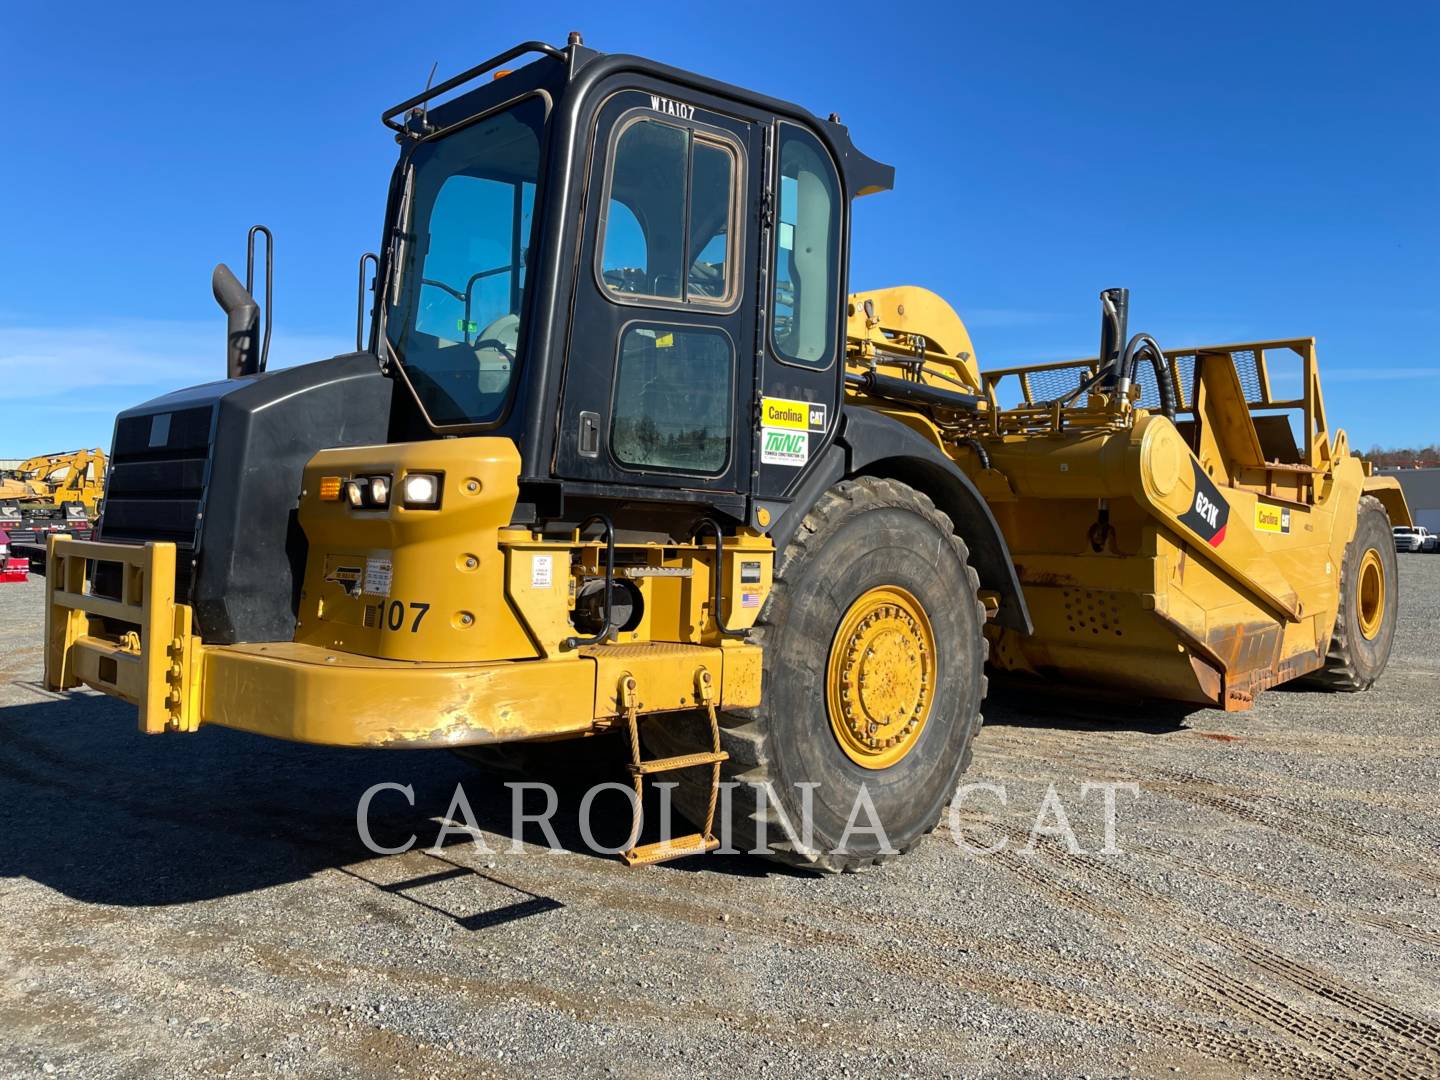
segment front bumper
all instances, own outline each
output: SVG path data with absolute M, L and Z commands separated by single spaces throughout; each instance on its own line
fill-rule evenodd
M 191 608 L 174 600 L 175 546 L 169 543 L 111 544 L 52 536 L 48 552 L 45 683 L 53 691 L 84 685 L 137 705 L 143 732 L 192 731 L 210 723 L 289 740 L 330 745 L 378 747 L 442 747 L 576 736 L 603 728 L 619 716 L 616 683 L 633 675 L 645 690 L 644 713 L 694 707 L 699 673 L 710 673 L 723 707 L 743 707 L 759 703 L 760 649 L 738 642 L 715 648 L 662 643 L 594 647 L 540 660 L 436 663 L 382 659 L 289 642 L 217 646 L 204 644 L 193 632 Z M 90 581 L 97 561 L 120 564 L 121 597 L 94 596 Z

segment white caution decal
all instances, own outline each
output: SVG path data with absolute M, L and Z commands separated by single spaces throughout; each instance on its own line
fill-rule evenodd
M 366 562 L 363 590 L 364 595 L 387 597 L 391 589 L 393 573 L 392 560 L 387 557 L 383 558 L 369 557 Z

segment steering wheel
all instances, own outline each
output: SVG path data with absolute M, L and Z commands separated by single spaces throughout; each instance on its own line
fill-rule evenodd
M 506 314 L 494 320 L 483 329 L 471 347 L 477 355 L 487 350 L 498 354 L 512 366 L 516 360 L 516 349 L 518 345 L 519 319 L 518 314 Z
M 472 347 L 478 352 L 487 349 L 500 353 L 506 360 L 513 364 L 516 358 L 514 352 L 501 340 L 497 338 L 483 338 L 476 341 Z

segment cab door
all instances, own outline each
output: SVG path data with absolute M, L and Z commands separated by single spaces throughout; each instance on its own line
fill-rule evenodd
M 760 291 L 765 305 L 759 325 L 763 339 L 757 352 L 761 357 L 753 494 L 757 503 L 785 503 L 838 433 L 843 387 L 846 246 L 844 190 L 833 155 L 809 127 L 780 118 L 768 133 L 765 212 L 762 220 L 763 262 Z
M 755 282 L 759 267 L 757 229 L 761 177 L 755 167 L 764 145 L 760 126 L 725 101 L 680 90 L 659 81 L 637 79 L 605 97 L 597 110 L 554 461 L 555 474 L 581 494 L 633 494 L 635 488 L 651 489 L 668 501 L 707 502 L 741 515 L 750 484 L 755 382 Z

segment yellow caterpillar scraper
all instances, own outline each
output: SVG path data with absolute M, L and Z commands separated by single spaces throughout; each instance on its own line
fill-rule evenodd
M 1328 431 L 1313 338 L 1164 350 L 1147 335 L 1126 336 L 1127 290 L 1102 293 L 1102 358 L 976 372 L 963 329 L 941 300 L 921 290 L 900 288 L 852 297 L 849 353 L 851 400 L 893 409 L 906 392 L 892 378 L 947 393 L 952 384 L 983 399 L 983 409 L 935 407 L 903 420 L 959 464 L 983 493 L 1003 531 L 1035 624 L 1030 633 L 994 628 L 991 663 L 1000 670 L 1235 710 L 1248 708 L 1259 690 L 1304 675 L 1339 688 L 1364 689 L 1383 671 L 1393 635 L 1396 575 L 1390 520 L 1410 520 L 1394 478 L 1370 478 L 1340 433 Z
M 208 723 L 305 742 L 368 747 L 482 747 L 618 733 L 629 743 L 633 785 L 668 774 L 697 833 L 661 847 L 638 847 L 638 815 L 625 858 L 640 863 L 712 849 L 728 824 L 733 845 L 818 870 L 856 869 L 907 850 L 935 824 L 968 761 L 986 686 L 985 664 L 1064 685 L 1086 683 L 1225 708 L 1244 708 L 1263 687 L 1309 673 L 1339 688 L 1365 688 L 1382 672 L 1393 635 L 1397 580 L 1387 518 L 1408 519 L 1399 490 L 1370 479 L 1327 424 L 1311 340 L 1168 351 L 1126 329 L 1126 294 L 1107 291 L 1098 358 L 980 374 L 963 322 L 936 296 L 913 287 L 846 296 L 852 200 L 891 187 L 894 171 L 858 152 L 844 127 L 772 98 L 638 58 L 590 51 L 574 35 L 566 47 L 524 43 L 385 112 L 400 147 L 356 353 L 267 373 L 253 295 L 222 265 L 213 284 L 228 317 L 228 379 L 155 399 L 118 416 L 99 538 L 51 541 L 45 678 L 55 690 L 83 684 L 136 703 L 144 732 L 188 732 Z M 721 780 L 738 784 L 716 809 Z

